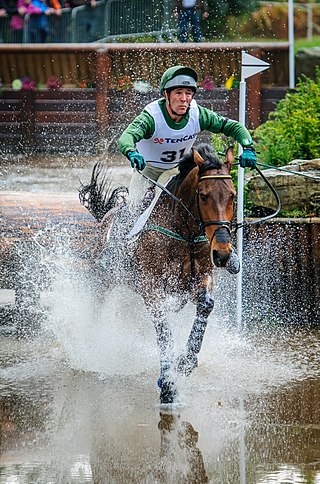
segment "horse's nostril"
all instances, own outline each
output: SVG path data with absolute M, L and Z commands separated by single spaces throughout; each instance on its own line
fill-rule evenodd
M 227 252 L 224 254 L 222 254 L 216 250 L 212 250 L 211 253 L 211 260 L 213 264 L 217 267 L 225 267 L 227 263 L 230 258 L 230 254 Z
M 211 251 L 211 255 L 212 263 L 217 267 L 221 267 L 221 259 L 219 255 L 218 251 L 214 250 Z

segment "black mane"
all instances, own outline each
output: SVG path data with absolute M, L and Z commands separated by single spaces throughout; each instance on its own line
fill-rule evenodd
M 205 161 L 205 164 L 201 168 L 200 173 L 212 168 L 222 168 L 223 163 L 218 156 L 212 146 L 206 143 L 202 143 L 194 147 Z M 193 150 L 182 157 L 179 163 L 179 178 L 181 182 L 185 177 L 196 165 L 194 161 L 194 155 Z

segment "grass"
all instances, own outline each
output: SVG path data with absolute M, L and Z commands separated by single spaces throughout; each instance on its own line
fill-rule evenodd
M 265 37 L 264 38 L 252 37 L 247 37 L 243 36 L 241 39 L 237 38 L 227 38 L 219 39 L 219 37 L 209 38 L 208 36 L 207 41 L 210 42 L 215 42 L 220 41 L 221 43 L 228 42 L 233 42 L 237 41 L 246 42 L 287 42 L 287 39 L 278 39 L 273 37 L 269 38 Z M 313 39 L 301 38 L 296 38 L 295 40 L 294 47 L 295 53 L 302 48 L 316 47 L 320 47 L 320 36 L 313 36 Z M 129 39 L 119 39 L 116 41 L 120 43 L 124 42 L 133 43 L 137 43 L 156 42 L 156 38 L 152 36 L 146 36 L 148 35 Z
M 225 38 L 220 42 L 236 42 L 234 41 L 244 42 L 288 42 L 288 39 L 281 39 L 273 37 L 267 38 L 269 37 L 257 37 L 243 36 L 240 38 Z M 320 47 L 320 35 L 315 35 L 312 39 L 302 38 L 295 38 L 294 46 L 295 54 L 299 49 L 303 48 L 316 47 Z M 217 41 L 217 38 L 207 40 L 213 42 Z
M 320 47 L 320 36 L 315 36 L 311 39 L 303 38 L 295 39 L 294 46 L 295 54 L 299 49 L 303 48 L 316 47 Z

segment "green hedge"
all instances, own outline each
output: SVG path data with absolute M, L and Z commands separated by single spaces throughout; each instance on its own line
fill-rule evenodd
M 254 133 L 257 148 L 261 153 L 259 157 L 259 161 L 269 164 L 281 166 L 286 164 L 294 159 L 311 159 L 320 158 L 320 68 L 318 68 L 316 75 L 316 82 L 304 76 L 300 79 L 294 92 L 289 92 L 284 99 L 279 102 L 274 112 L 270 113 L 268 121 L 257 128 Z

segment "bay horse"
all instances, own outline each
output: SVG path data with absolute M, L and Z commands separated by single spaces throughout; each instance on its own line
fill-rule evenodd
M 158 382 L 161 404 L 175 403 L 177 394 L 175 379 L 177 374 L 190 375 L 199 362 L 197 356 L 201 348 L 209 316 L 214 306 L 212 291 L 212 273 L 213 265 L 224 268 L 232 255 L 231 234 L 230 226 L 233 215 L 233 204 L 236 193 L 230 172 L 234 160 L 233 147 L 228 148 L 224 162 L 217 156 L 210 145 L 202 144 L 180 160 L 179 167 L 180 174 L 162 193 L 147 222 L 134 242 L 130 241 L 131 251 L 125 244 L 123 256 L 130 254 L 130 260 L 133 270 L 133 276 L 130 284 L 142 297 L 154 324 L 160 356 L 160 376 Z M 190 300 L 196 305 L 196 315 L 186 344 L 184 353 L 174 360 L 173 351 L 173 336 L 166 316 L 165 301 L 168 295 L 178 296 L 180 309 Z M 87 201 L 84 203 L 94 216 L 99 212 L 100 221 L 102 214 L 97 177 L 93 176 L 90 186 L 83 187 L 85 195 L 81 197 Z M 114 267 L 107 267 L 108 271 L 114 272 Z M 101 227 L 107 228 L 102 219 Z M 124 274 L 125 279 L 129 279 L 128 274 Z M 108 251 L 108 245 L 102 249 Z

